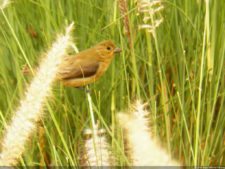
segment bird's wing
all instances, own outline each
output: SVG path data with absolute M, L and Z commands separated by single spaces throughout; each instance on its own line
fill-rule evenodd
M 63 80 L 78 78 L 83 78 L 93 76 L 97 71 L 99 67 L 99 62 L 95 61 L 97 60 L 81 58 L 74 56 L 76 57 L 72 57 L 66 56 L 68 57 L 65 57 L 61 65 L 60 66 L 58 73 L 58 77 Z

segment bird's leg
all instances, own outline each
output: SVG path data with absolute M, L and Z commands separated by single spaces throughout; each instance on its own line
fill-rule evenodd
M 85 88 L 85 92 L 90 94 L 91 90 L 89 87 L 89 85 L 86 85 Z
M 87 93 L 90 93 L 91 91 L 91 90 L 87 84 L 86 86 L 78 87 L 76 87 L 76 89 L 83 90 Z

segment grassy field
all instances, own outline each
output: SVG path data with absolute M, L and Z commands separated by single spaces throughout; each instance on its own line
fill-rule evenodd
M 118 146 L 122 144 L 122 140 L 117 137 L 116 113 L 124 110 L 138 98 L 149 104 L 149 115 L 151 128 L 155 137 L 159 138 L 163 147 L 176 159 L 185 165 L 205 165 L 225 166 L 225 101 L 225 1 L 221 0 L 162 0 L 160 4 L 156 4 L 149 8 L 145 14 L 140 11 L 140 0 L 129 0 L 124 8 L 122 0 L 40 0 L 18 0 L 12 2 L 5 8 L 0 10 L 0 117 L 1 139 L 4 135 L 5 124 L 9 122 L 19 104 L 20 99 L 24 97 L 26 87 L 32 79 L 32 75 L 26 75 L 22 72 L 24 65 L 28 65 L 35 69 L 49 47 L 69 23 L 74 22 L 75 28 L 73 32 L 74 42 L 79 50 L 86 49 L 103 40 L 111 39 L 122 49 L 122 53 L 115 58 L 109 69 L 101 79 L 90 86 L 95 118 L 99 122 L 101 127 L 113 130 L 106 134 L 113 151 L 117 158 L 117 165 L 127 165 L 127 158 Z M 91 119 L 87 94 L 82 90 L 63 86 L 59 83 L 55 83 L 52 93 L 44 110 L 44 118 L 28 144 L 19 165 L 38 165 L 43 164 L 43 159 L 49 159 L 47 163 L 55 165 L 79 165 L 79 148 L 82 143 L 82 131 L 86 128 L 91 128 Z M 40 143 L 40 133 L 44 133 L 44 150 Z M 70 53 L 75 53 L 71 48 Z

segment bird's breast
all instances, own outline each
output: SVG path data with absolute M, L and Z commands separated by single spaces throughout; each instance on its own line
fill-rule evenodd
M 101 62 L 98 70 L 96 74 L 96 76 L 97 78 L 101 76 L 105 73 L 108 68 L 110 63 L 106 62 Z

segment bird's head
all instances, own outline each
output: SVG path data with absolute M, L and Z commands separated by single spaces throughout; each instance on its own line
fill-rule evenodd
M 94 48 L 96 48 L 96 52 L 98 53 L 100 58 L 103 59 L 107 59 L 107 58 L 111 59 L 114 55 L 114 54 L 122 52 L 120 51 L 122 50 L 114 45 L 116 44 L 112 43 L 114 42 L 110 40 L 107 40 L 103 41 L 97 44 Z

